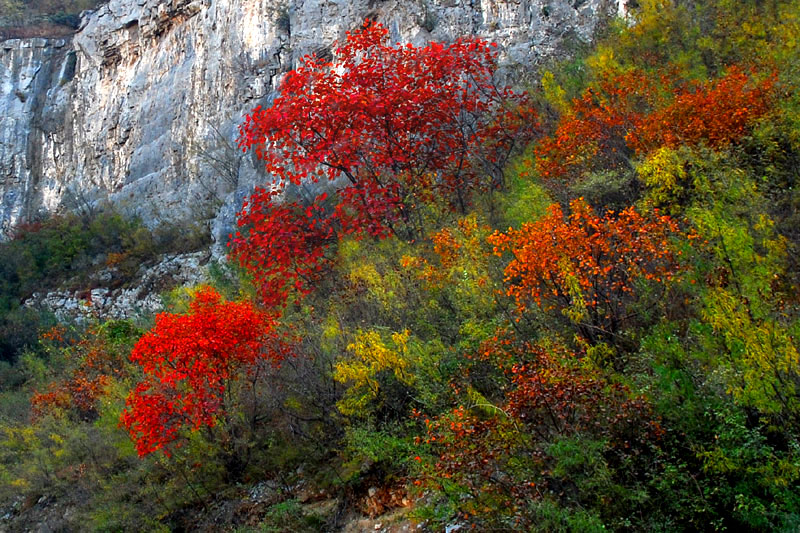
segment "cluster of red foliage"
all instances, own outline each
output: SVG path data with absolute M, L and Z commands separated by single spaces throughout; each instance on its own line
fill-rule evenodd
M 509 229 L 506 233 L 495 232 L 489 239 L 498 255 L 508 251 L 514 256 L 505 269 L 505 280 L 508 285 L 507 295 L 514 297 L 520 312 L 526 311 L 531 300 L 540 307 L 573 313 L 580 325 L 582 335 L 589 341 L 617 332 L 629 317 L 628 310 L 630 303 L 635 300 L 634 283 L 639 278 L 661 282 L 669 280 L 679 267 L 669 239 L 678 233 L 677 224 L 671 218 L 655 214 L 648 216 L 638 213 L 631 207 L 619 213 L 608 212 L 602 217 L 598 216 L 582 198 L 570 203 L 571 213 L 565 218 L 560 206 L 555 204 L 549 208 L 549 213 L 540 220 L 525 224 L 518 230 Z
M 223 396 L 229 381 L 237 378 L 238 371 L 264 359 L 277 364 L 285 355 L 283 350 L 270 347 L 269 339 L 275 340 L 274 317 L 263 312 L 248 302 L 225 302 L 213 288 L 204 288 L 197 293 L 187 314 L 158 314 L 154 328 L 138 341 L 131 355 L 131 360 L 141 365 L 146 376 L 129 395 L 120 420 L 136 442 L 140 457 L 160 449 L 169 454 L 167 446 L 178 438 L 179 431 L 184 428 L 196 430 L 204 426 L 213 427 L 222 408 Z
M 642 72 L 632 71 L 599 82 L 597 89 L 588 89 L 581 97 L 574 100 L 568 113 L 561 120 L 555 133 L 541 140 L 535 150 L 537 170 L 543 178 L 572 181 L 582 172 L 599 168 L 615 168 L 625 163 L 631 153 L 625 141 L 627 133 L 636 128 L 642 119 L 643 109 L 649 107 L 657 89 L 655 81 Z
M 62 383 L 51 383 L 48 387 L 48 391 L 41 393 L 37 392 L 32 396 L 31 401 L 33 416 L 37 418 L 55 409 L 68 410 L 76 410 L 82 419 L 89 420 L 96 416 L 96 401 L 105 394 L 106 388 L 110 382 L 110 376 L 103 374 L 91 376 L 84 370 L 76 370 L 70 379 Z
M 763 116 L 771 109 L 776 80 L 774 75 L 759 81 L 757 76 L 733 65 L 723 77 L 706 82 L 674 82 L 679 73 L 673 68 L 655 74 L 634 70 L 605 79 L 573 101 L 570 111 L 562 118 L 554 134 L 543 139 L 536 148 L 536 168 L 543 178 L 573 181 L 583 173 L 601 168 L 610 169 L 629 165 L 629 158 L 635 153 L 642 155 L 663 146 L 705 143 L 715 148 L 734 142 L 745 134 L 754 120 Z
M 648 439 L 662 435 L 658 422 L 649 419 L 649 406 L 643 397 L 631 397 L 630 389 L 618 383 L 606 383 L 598 372 L 564 364 L 563 359 L 575 357 L 564 352 L 554 355 L 541 349 L 534 349 L 536 358 L 530 361 L 513 365 L 510 369 L 513 386 L 507 397 L 506 409 L 511 416 L 525 423 L 529 431 L 544 439 L 549 439 L 555 436 L 590 430 L 609 437 L 611 446 L 622 449 L 630 449 L 636 439 Z M 640 424 L 646 413 L 645 424 Z
M 316 180 L 324 175 L 332 180 L 344 175 L 354 185 L 384 185 L 383 180 L 393 180 L 403 188 L 405 194 L 415 195 L 430 186 L 447 191 L 468 189 L 480 186 L 480 176 L 469 170 L 470 161 L 486 141 L 514 143 L 524 98 L 508 89 L 495 87 L 492 78 L 496 57 L 494 46 L 483 41 L 463 39 L 447 46 L 435 42 L 421 48 L 410 45 L 393 47 L 386 44 L 388 30 L 380 24 L 368 21 L 361 30 L 348 33 L 344 44 L 336 50 L 335 65 L 310 56 L 304 57 L 302 65 L 287 75 L 281 84 L 281 94 L 269 109 L 256 108 L 241 127 L 241 147 L 254 150 L 265 161 L 267 170 L 281 178 L 298 184 L 305 178 Z M 437 172 L 436 182 L 426 176 Z
M 286 304 L 292 289 L 302 296 L 312 291 L 313 283 L 324 268 L 327 261 L 325 251 L 335 237 L 330 219 L 325 213 L 322 204 L 326 195 L 320 195 L 313 204 L 303 207 L 295 202 L 278 203 L 274 201 L 275 191 L 257 190 L 250 199 L 252 208 L 242 213 L 239 220 L 240 226 L 248 226 L 250 230 L 246 239 L 237 232 L 235 253 L 237 260 L 253 274 L 264 302 L 270 308 L 280 308 Z
M 541 498 L 548 489 L 560 486 L 564 481 L 553 475 L 547 447 L 559 437 L 576 437 L 601 439 L 606 442 L 605 453 L 609 461 L 618 461 L 642 453 L 659 441 L 663 432 L 646 398 L 632 394 L 626 386 L 606 381 L 600 373 L 582 366 L 577 355 L 560 348 L 547 350 L 539 346 L 513 341 L 506 335 L 499 335 L 485 343 L 479 356 L 499 364 L 510 380 L 506 397 L 494 414 L 480 414 L 481 405 L 470 409 L 460 406 L 447 415 L 426 422 L 428 435 L 425 441 L 435 452 L 437 459 L 427 482 L 437 485 L 443 480 L 456 483 L 473 497 L 461 507 L 478 516 L 486 510 L 501 508 L 519 511 L 518 518 L 524 521 L 524 509 L 516 509 L 520 502 Z
M 418 207 L 430 201 L 465 211 L 474 192 L 499 187 L 504 163 L 514 147 L 525 143 L 535 119 L 525 95 L 494 85 L 493 74 L 497 56 L 495 46 L 479 40 L 461 39 L 450 45 L 432 43 L 424 47 L 387 45 L 388 30 L 379 24 L 367 21 L 361 30 L 348 33 L 345 43 L 337 50 L 334 65 L 309 55 L 281 81 L 281 94 L 268 109 L 255 108 L 241 127 L 240 147 L 253 150 L 278 179 L 273 192 L 258 191 L 241 212 L 239 224 L 246 229 L 233 240 L 233 254 L 267 286 L 262 292 L 273 297 L 282 293 L 288 282 L 299 283 L 301 293 L 309 286 L 304 280 L 323 265 L 323 249 L 335 234 L 381 237 L 397 234 L 413 239 L 419 229 Z M 320 209 L 324 198 L 317 198 L 304 215 L 298 205 L 275 206 L 287 182 L 332 180 L 337 190 L 330 214 Z M 299 259 L 287 260 L 278 248 Z

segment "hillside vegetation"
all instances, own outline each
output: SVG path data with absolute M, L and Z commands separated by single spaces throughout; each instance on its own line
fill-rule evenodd
M 85 10 L 94 9 L 100 2 L 96 0 L 0 0 L 0 40 L 10 38 L 53 37 L 69 34 L 77 28 L 80 22 L 80 13 Z
M 65 530 L 337 531 L 352 516 L 395 516 L 435 532 L 454 526 L 481 531 L 796 531 L 800 525 L 800 264 L 799 172 L 800 164 L 800 2 L 765 0 L 641 1 L 627 20 L 614 21 L 591 48 L 545 68 L 527 92 L 495 83 L 496 46 L 472 38 L 419 48 L 386 43 L 387 30 L 373 21 L 348 34 L 331 61 L 310 57 L 284 79 L 280 95 L 268 109 L 255 108 L 241 126 L 240 148 L 254 152 L 277 180 L 252 194 L 240 215 L 227 266 L 214 270 L 212 285 L 175 290 L 165 297 L 170 309 L 147 322 L 111 321 L 83 327 L 48 324 L 0 369 L 0 508 L 14 528 L 43 522 Z M 29 245 L 18 239 L 2 246 L 22 257 Z M 121 246 L 128 259 L 139 258 L 139 245 Z

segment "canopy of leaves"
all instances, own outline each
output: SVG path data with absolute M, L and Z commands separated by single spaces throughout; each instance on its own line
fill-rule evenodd
M 273 320 L 248 302 L 225 302 L 213 288 L 201 288 L 190 305 L 188 313 L 181 315 L 163 313 L 157 316 L 155 326 L 136 343 L 130 359 L 141 366 L 145 377 L 130 394 L 120 420 L 135 440 L 138 453 L 142 456 L 160 449 L 168 453 L 167 446 L 178 439 L 181 428 L 196 430 L 204 426 L 213 426 L 222 406 L 222 399 L 229 381 L 237 378 L 237 371 L 263 358 L 277 363 L 283 356 L 279 351 L 268 351 L 266 339 L 273 331 Z

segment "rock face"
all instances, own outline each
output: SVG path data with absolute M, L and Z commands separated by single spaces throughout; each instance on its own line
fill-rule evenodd
M 84 15 L 81 29 L 69 40 L 11 40 L 0 43 L 0 229 L 9 229 L 44 212 L 85 207 L 109 201 L 125 211 L 142 215 L 149 224 L 166 217 L 216 217 L 215 231 L 222 236 L 251 184 L 266 181 L 258 164 L 235 148 L 238 123 L 250 108 L 269 101 L 282 76 L 306 53 L 330 54 L 331 44 L 369 17 L 388 25 L 393 40 L 421 44 L 430 40 L 448 41 L 464 35 L 477 35 L 500 43 L 505 65 L 530 67 L 559 52 L 570 39 L 588 39 L 602 16 L 621 9 L 623 0 L 285 0 L 112 0 L 95 12 Z

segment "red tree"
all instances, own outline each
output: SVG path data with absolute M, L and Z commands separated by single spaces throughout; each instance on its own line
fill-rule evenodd
M 197 293 L 187 314 L 158 314 L 154 328 L 138 340 L 130 359 L 142 366 L 145 376 L 128 397 L 121 421 L 134 439 L 140 457 L 160 449 L 168 453 L 167 446 L 178 438 L 179 431 L 186 428 L 196 430 L 204 426 L 213 427 L 222 409 L 223 395 L 230 380 L 236 379 L 238 371 L 263 359 L 276 362 L 283 358 L 283 350 L 271 350 L 267 339 L 274 336 L 274 317 L 261 311 L 248 302 L 225 302 L 213 288 L 204 288 Z
M 241 127 L 240 147 L 254 150 L 278 180 L 272 192 L 259 191 L 251 198 L 239 220 L 245 234 L 234 238 L 234 255 L 263 281 L 285 277 L 296 265 L 253 249 L 273 246 L 267 241 L 286 233 L 291 245 L 314 241 L 314 252 L 302 259 L 294 281 L 299 281 L 320 266 L 325 243 L 336 233 L 384 237 L 394 233 L 413 239 L 421 230 L 418 206 L 431 202 L 465 210 L 473 193 L 503 184 L 501 170 L 512 149 L 520 143 L 532 118 L 524 96 L 494 85 L 493 74 L 497 57 L 495 46 L 479 40 L 462 39 L 450 45 L 435 43 L 419 48 L 410 45 L 393 47 L 386 44 L 388 31 L 382 26 L 368 21 L 361 30 L 347 34 L 346 42 L 336 50 L 334 64 L 307 55 L 298 68 L 287 75 L 280 86 L 281 94 L 268 109 L 255 108 Z M 338 190 L 324 224 L 311 224 L 301 231 L 295 222 L 313 222 L 297 206 L 277 207 L 277 197 L 288 182 L 298 184 L 302 181 L 336 180 Z M 320 197 L 312 205 L 315 221 L 323 221 Z M 285 222 L 288 210 L 300 216 L 289 222 Z
M 241 147 L 254 150 L 281 182 L 346 177 L 357 190 L 370 197 L 385 195 L 406 207 L 434 190 L 451 202 L 462 204 L 471 190 L 491 185 L 474 166 L 474 156 L 481 154 L 496 164 L 513 146 L 525 119 L 524 96 L 494 85 L 493 74 L 496 63 L 495 46 L 480 40 L 461 39 L 448 46 L 436 42 L 420 48 L 410 45 L 393 47 L 386 44 L 388 30 L 379 24 L 367 21 L 361 30 L 347 34 L 346 42 L 336 50 L 335 64 L 306 56 L 301 66 L 287 75 L 281 86 L 281 94 L 269 109 L 256 108 L 241 128 Z M 350 208 L 366 220 L 375 215 L 356 192 L 350 200 Z M 492 152 L 483 155 L 484 146 L 489 145 Z

